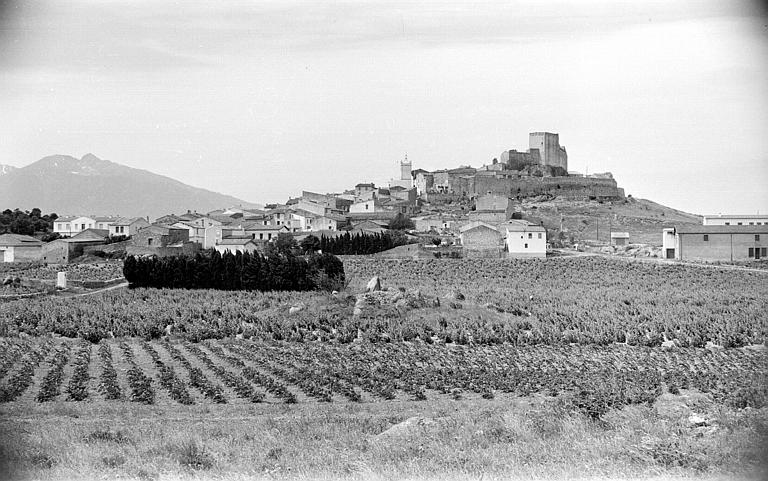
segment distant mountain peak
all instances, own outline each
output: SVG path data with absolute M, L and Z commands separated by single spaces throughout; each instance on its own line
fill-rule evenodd
M 11 208 L 30 209 L 36 206 L 47 212 L 63 212 L 75 214 L 109 215 L 118 213 L 130 217 L 149 215 L 154 218 L 167 214 L 184 212 L 191 210 L 206 212 L 223 205 L 253 205 L 241 199 L 184 184 L 174 179 L 100 158 L 89 152 L 80 159 L 67 155 L 54 155 L 45 157 L 23 168 L 0 166 L 0 209 Z

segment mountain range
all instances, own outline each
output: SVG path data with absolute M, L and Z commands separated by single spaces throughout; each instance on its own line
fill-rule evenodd
M 154 218 L 171 213 L 181 213 L 191 210 L 202 212 L 239 205 L 243 207 L 258 207 L 257 205 L 234 197 L 187 185 L 171 178 L 101 159 L 92 154 L 87 154 L 80 159 L 65 155 L 48 156 L 22 168 L 0 164 L 0 210 L 18 208 L 26 211 L 38 206 L 44 214 L 54 212 L 60 215 L 94 215 L 147 216 Z

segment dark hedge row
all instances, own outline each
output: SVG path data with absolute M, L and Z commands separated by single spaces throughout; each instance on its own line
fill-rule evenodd
M 279 291 L 285 290 L 302 291 L 339 288 L 344 282 L 344 272 L 343 263 L 331 254 L 314 254 L 304 257 L 295 256 L 289 253 L 262 255 L 258 253 L 220 253 L 216 251 L 206 251 L 195 256 L 155 257 L 148 258 L 129 256 L 124 263 L 124 276 L 133 287 L 236 290 Z
M 319 241 L 319 249 L 323 252 L 338 255 L 365 255 L 372 254 L 387 250 L 407 243 L 407 240 L 402 233 L 393 234 L 386 232 L 375 234 L 352 234 L 348 233 L 331 238 L 322 235 Z

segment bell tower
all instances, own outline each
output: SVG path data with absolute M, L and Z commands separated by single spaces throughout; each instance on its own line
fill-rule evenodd
M 411 179 L 412 163 L 408 159 L 406 152 L 404 159 L 400 163 L 401 176 L 399 180 L 404 180 L 410 181 Z

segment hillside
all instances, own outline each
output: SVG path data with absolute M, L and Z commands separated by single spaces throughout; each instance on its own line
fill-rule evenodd
M 556 230 L 560 228 L 561 216 L 563 231 L 572 236 L 576 241 L 591 240 L 599 240 L 607 243 L 609 239 L 609 229 L 613 231 L 629 232 L 631 243 L 644 243 L 661 246 L 661 233 L 663 228 L 683 224 L 702 224 L 702 217 L 667 207 L 649 200 L 631 198 L 609 202 L 564 200 L 559 198 L 548 200 L 539 200 L 532 198 L 523 201 L 521 208 L 525 218 L 536 221 L 542 220 L 547 229 Z
M 144 170 L 132 168 L 88 154 L 80 159 L 64 155 L 49 156 L 25 167 L 2 170 L 6 173 L 0 176 L 0 207 L 5 208 L 28 210 L 38 206 L 43 212 L 55 212 L 60 215 L 78 214 L 158 217 L 170 213 L 180 213 L 190 209 L 203 212 L 234 205 L 248 206 L 252 205 L 238 198 L 190 186 L 173 179 Z

